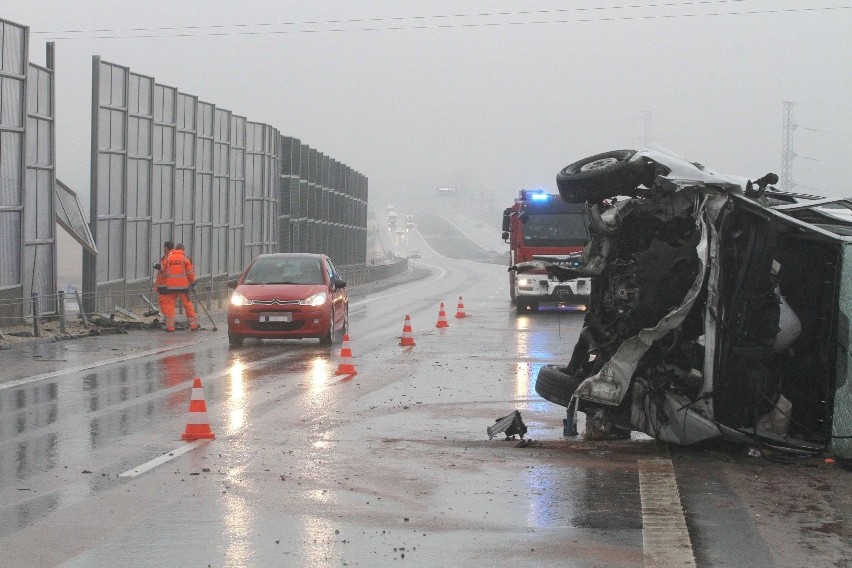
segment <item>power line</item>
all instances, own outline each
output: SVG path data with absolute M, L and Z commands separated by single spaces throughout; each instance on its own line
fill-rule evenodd
M 851 135 L 848 133 L 836 132 L 826 131 L 808 127 L 797 125 L 796 128 L 799 129 L 817 133 L 832 135 L 835 136 L 848 137 Z
M 822 188 L 813 187 L 805 185 L 799 184 L 797 184 L 797 187 L 799 187 L 815 191 L 819 191 L 829 193 L 843 193 L 839 190 L 834 190 Z
M 723 3 L 740 3 L 754 0 L 695 0 L 693 1 L 587 7 L 525 11 L 470 13 L 425 15 L 327 20 L 288 21 L 276 23 L 264 22 L 260 23 L 183 26 L 149 27 L 143 28 L 113 28 L 82 30 L 37 31 L 30 32 L 36 34 L 125 32 L 132 31 L 167 31 L 257 27 L 305 25 L 336 24 L 381 22 L 478 17 L 533 15 L 576 12 L 588 12 L 610 10 L 656 8 L 681 7 L 699 5 L 709 5 Z
M 337 33 L 359 31 L 392 31 L 473 28 L 552 24 L 581 23 L 623 21 L 636 21 L 660 19 L 675 19 L 701 17 L 740 16 L 774 14 L 802 13 L 852 9 L 852 5 L 844 6 L 757 10 L 733 12 L 715 12 L 669 15 L 658 14 L 648 15 L 550 20 L 541 20 L 502 22 L 489 22 L 424 25 L 374 27 L 258 31 L 240 31 L 197 33 L 165 34 L 72 36 L 67 37 L 51 36 L 43 39 L 50 40 L 111 39 L 131 39 L 205 37 L 271 35 L 283 35 L 313 33 Z M 69 32 L 31 32 L 44 34 L 57 33 L 73 33 Z M 380 21 L 391 21 L 390 17 Z M 240 26 L 251 27 L 251 23 Z M 188 27 L 175 29 L 193 29 Z
M 796 153 L 796 157 L 807 160 L 817 162 L 844 167 L 849 165 L 847 164 L 843 164 L 835 162 L 810 157 L 797 154 Z

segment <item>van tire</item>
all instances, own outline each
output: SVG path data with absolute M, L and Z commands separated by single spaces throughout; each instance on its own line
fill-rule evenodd
M 568 165 L 559 172 L 556 179 L 559 192 L 563 200 L 570 203 L 596 202 L 619 195 L 635 195 L 636 189 L 643 182 L 643 167 L 638 164 L 631 164 L 630 160 L 636 152 L 635 150 L 618 150 L 592 156 Z
M 565 369 L 565 367 L 558 367 L 554 365 L 545 365 L 539 371 L 535 385 L 535 391 L 544 399 L 567 408 L 571 403 L 571 399 L 577 387 L 582 383 L 583 379 L 576 376 L 568 374 L 559 369 Z

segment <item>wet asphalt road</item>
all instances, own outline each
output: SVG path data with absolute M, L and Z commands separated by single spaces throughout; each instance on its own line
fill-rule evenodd
M 563 409 L 538 398 L 532 385 L 540 365 L 566 359 L 582 323 L 582 313 L 564 311 L 518 317 L 508 302 L 505 267 L 445 259 L 419 241 L 426 277 L 380 291 L 353 290 L 350 335 L 357 376 L 335 376 L 341 346 L 321 347 L 314 341 L 247 342 L 242 349 L 228 349 L 223 316 L 217 316 L 219 331 L 168 335 L 152 331 L 59 343 L 33 344 L 0 353 L 0 566 L 388 566 L 549 566 L 616 567 L 668 564 L 655 553 L 674 551 L 679 566 L 686 556 L 699 566 L 844 566 L 850 561 L 849 474 L 820 464 L 783 466 L 715 450 L 667 449 L 642 436 L 620 442 L 592 442 L 562 436 Z M 191 383 L 200 376 L 215 440 L 190 449 L 179 439 L 186 422 Z M 485 427 L 518 408 L 536 445 L 523 448 L 516 441 L 488 440 Z M 663 489 L 667 466 L 676 474 L 675 503 L 654 508 L 654 492 Z M 398 346 L 405 314 L 411 314 L 415 348 Z M 688 534 L 679 534 L 659 513 L 681 512 Z M 445 301 L 450 328 L 435 329 L 440 301 Z M 468 318 L 454 319 L 459 294 L 463 296 Z M 145 465 L 164 455 L 163 464 Z

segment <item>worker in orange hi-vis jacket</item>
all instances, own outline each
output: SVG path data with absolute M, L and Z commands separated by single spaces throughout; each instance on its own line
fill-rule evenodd
M 163 245 L 163 254 L 159 262 L 155 263 L 153 266 L 156 276 L 154 283 L 153 293 L 159 293 L 159 288 L 164 285 L 164 273 L 162 267 L 168 254 L 174 249 L 174 243 L 171 241 L 165 241 Z
M 161 269 L 157 279 L 160 298 L 160 306 L 165 317 L 165 332 L 175 332 L 176 316 L 175 312 L 177 300 L 180 299 L 183 304 L 190 330 L 195 331 L 200 329 L 193 304 L 188 297 L 189 289 L 195 286 L 196 276 L 191 260 L 186 256 L 183 244 L 178 243 L 172 251 L 167 254 L 163 260 Z

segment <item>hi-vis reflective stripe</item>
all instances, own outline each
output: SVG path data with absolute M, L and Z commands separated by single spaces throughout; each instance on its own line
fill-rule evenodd
M 215 437 L 207 420 L 206 404 L 200 378 L 195 378 L 192 389 L 189 410 L 189 417 L 187 422 L 185 431 L 181 437 L 183 440 L 190 441 L 201 439 L 214 439 Z
M 207 423 L 206 403 L 204 396 L 203 389 L 194 387 L 192 390 L 190 403 L 189 407 L 190 419 L 194 418 L 203 419 L 198 421 L 190 422 L 194 424 L 199 423 Z
M 188 278 L 188 274 L 186 268 L 186 264 L 184 260 L 179 262 L 175 261 L 173 262 L 169 262 L 168 265 L 179 265 L 181 269 L 181 272 L 171 272 L 167 270 L 169 269 L 164 269 L 164 276 L 166 280 L 173 279 L 179 279 L 183 280 Z

